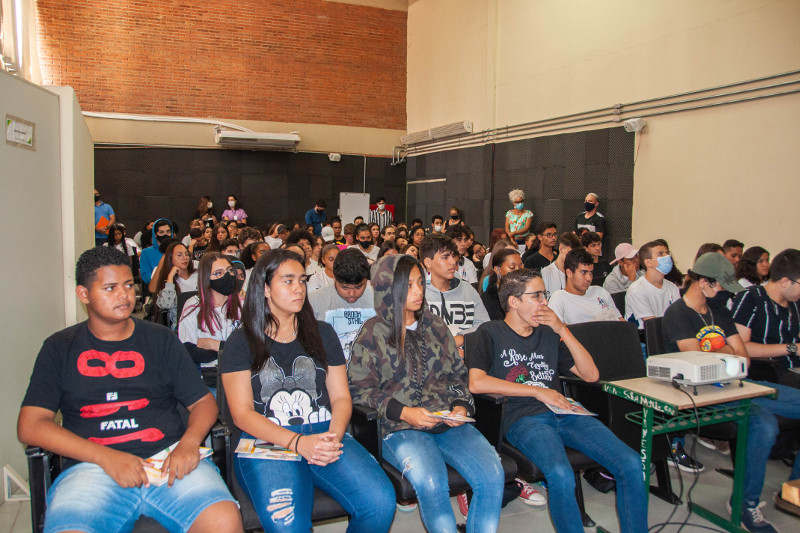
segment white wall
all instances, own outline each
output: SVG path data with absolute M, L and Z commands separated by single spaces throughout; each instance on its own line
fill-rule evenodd
M 408 130 L 416 131 L 458 120 L 473 120 L 476 131 L 517 124 L 800 69 L 800 2 L 793 0 L 607 0 L 600 2 L 589 0 L 420 0 L 408 6 Z M 688 267 L 700 243 L 737 237 L 748 245 L 762 245 L 774 254 L 787 246 L 800 246 L 791 231 L 794 209 L 777 207 L 800 192 L 798 170 L 800 99 L 796 95 L 648 119 L 634 173 L 633 239 L 636 246 L 659 236 L 668 239 L 682 268 Z
M 63 234 L 62 248 L 65 268 L 62 274 L 65 305 L 65 320 L 67 324 L 73 324 L 87 318 L 85 307 L 77 298 L 74 291 L 75 285 L 74 266 L 81 253 L 94 245 L 94 212 L 93 200 L 94 178 L 94 144 L 74 91 L 71 87 L 46 87 L 59 96 L 61 132 L 61 195 Z
M 4 140 L 0 141 L 0 171 L 3 193 L 0 197 L 0 221 L 6 231 L 3 274 L 0 278 L 0 292 L 3 302 L 0 312 L 0 336 L 3 340 L 3 366 L 0 375 L 0 393 L 4 407 L 0 412 L 0 465 L 10 464 L 23 475 L 26 471 L 23 448 L 16 438 L 16 420 L 20 403 L 26 389 L 33 363 L 44 339 L 65 326 L 64 269 L 62 244 L 61 157 L 58 95 L 0 71 L 0 118 L 9 114 L 36 123 L 35 135 L 36 151 L 31 151 L 6 144 Z

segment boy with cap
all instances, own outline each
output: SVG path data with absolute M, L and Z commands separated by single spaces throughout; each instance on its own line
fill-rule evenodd
M 615 249 L 615 260 L 611 261 L 611 265 L 616 264 L 603 283 L 603 288 L 611 294 L 627 291 L 631 284 L 645 273 L 639 269 L 639 259 L 638 254 L 639 250 L 628 243 L 620 243 Z
M 687 288 L 684 296 L 672 303 L 664 314 L 663 327 L 667 351 L 699 351 L 732 354 L 748 358 L 747 350 L 730 312 L 725 307 L 714 307 L 707 301 L 723 290 L 738 294 L 744 290 L 736 280 L 732 264 L 725 256 L 715 252 L 702 254 L 688 274 Z M 767 461 L 778 431 L 775 414 L 794 419 L 800 419 L 800 390 L 765 382 L 759 383 L 779 390 L 777 399 L 758 398 L 751 401 L 759 407 L 750 410 L 745 468 L 745 480 L 741 518 L 743 526 L 751 532 L 776 532 L 775 528 L 764 517 L 761 510 L 765 503 L 759 503 Z M 800 479 L 800 454 L 794 464 L 789 479 Z

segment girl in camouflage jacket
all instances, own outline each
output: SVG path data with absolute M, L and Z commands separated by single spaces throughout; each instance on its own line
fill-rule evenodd
M 379 410 L 386 435 L 383 440 L 383 458 L 404 474 L 416 490 L 423 522 L 428 531 L 456 532 L 456 524 L 449 499 L 446 465 L 452 465 L 473 488 L 473 497 L 468 516 L 467 531 L 494 532 L 499 520 L 504 480 L 502 467 L 494 449 L 473 426 L 458 419 L 474 413 L 473 399 L 467 388 L 468 372 L 458 352 L 454 339 L 443 320 L 429 311 L 425 303 L 425 278 L 420 263 L 408 254 L 381 258 L 371 269 L 376 315 L 364 324 L 353 345 L 349 371 L 351 395 L 355 404 L 362 404 Z M 450 419 L 433 414 L 441 411 L 450 411 Z

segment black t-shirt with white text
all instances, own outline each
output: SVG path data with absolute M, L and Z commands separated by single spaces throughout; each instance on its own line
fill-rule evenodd
M 543 325 L 534 328 L 533 333 L 526 337 L 520 336 L 503 321 L 498 320 L 482 324 L 475 332 L 465 336 L 465 361 L 468 367 L 483 370 L 490 376 L 507 381 L 546 388 L 562 392 L 559 375 L 567 373 L 575 365 L 569 350 L 560 338 L 550 327 Z M 540 414 L 548 411 L 547 405 L 534 398 L 508 396 L 502 430 L 504 434 L 512 424 L 522 417 Z
M 95 338 L 85 321 L 59 332 L 45 340 L 37 358 L 22 405 L 39 407 L 62 413 L 64 428 L 90 441 L 144 458 L 151 456 L 179 440 L 185 431 L 185 425 L 177 408 L 179 403 L 187 408 L 209 393 L 188 353 L 177 337 L 165 327 L 133 318 L 134 330 L 130 337 L 121 341 L 106 341 Z
M 680 351 L 677 345 L 677 341 L 694 338 L 700 342 L 700 350 L 708 352 L 713 352 L 726 345 L 726 338 L 738 333 L 730 311 L 724 308 L 708 307 L 708 311 L 702 315 L 688 306 L 682 298 L 671 304 L 665 312 L 662 323 L 665 347 L 668 353 Z
M 269 359 L 259 373 L 250 372 L 255 411 L 277 424 L 286 427 L 329 421 L 331 417 L 331 407 L 326 385 L 327 372 L 307 353 L 300 342 L 296 339 L 288 343 L 272 342 L 269 348 Z M 224 374 L 252 369 L 252 359 L 244 328 L 239 328 L 229 337 L 219 361 L 219 371 Z M 345 365 L 345 360 L 339 339 L 331 325 L 317 320 L 329 367 Z

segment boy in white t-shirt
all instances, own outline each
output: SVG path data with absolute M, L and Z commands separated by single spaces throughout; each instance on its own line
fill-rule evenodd
M 643 322 L 649 319 L 663 316 L 667 309 L 672 303 L 680 298 L 678 287 L 673 283 L 664 278 L 673 269 L 673 262 L 669 250 L 660 241 L 651 241 L 640 248 L 639 255 L 646 269 L 646 275 L 633 282 L 627 291 L 625 300 L 626 320 L 638 322 L 639 329 L 643 329 Z
M 561 321 L 568 325 L 582 322 L 623 320 L 610 295 L 606 290 L 599 286 L 592 286 L 594 259 L 592 255 L 584 249 L 577 249 L 569 252 L 565 257 L 564 264 L 566 279 L 565 289 L 556 291 L 549 300 L 549 307 L 554 311 Z
M 566 287 L 566 280 L 564 268 L 564 261 L 568 252 L 582 247 L 579 239 L 571 232 L 565 232 L 560 235 L 557 243 L 558 249 L 558 256 L 555 261 L 541 270 L 541 276 L 548 292 L 553 293 Z

